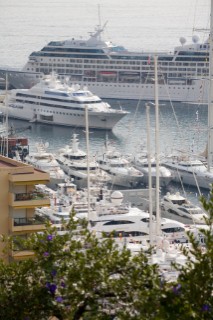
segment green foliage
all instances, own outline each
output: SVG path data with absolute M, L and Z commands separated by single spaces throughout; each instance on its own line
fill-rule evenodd
M 87 229 L 87 223 L 84 219 L 80 225 L 76 222 L 74 212 L 67 227 L 67 231 L 59 235 L 57 231 L 49 226 L 43 233 L 34 234 L 27 240 L 21 240 L 23 246 L 35 252 L 35 258 L 9 264 L 0 261 L 0 319 L 15 320 L 48 320 L 52 315 L 60 319 L 69 320 L 106 320 L 115 318 L 117 320 L 149 320 L 153 319 L 157 320 L 178 319 L 184 320 L 197 319 L 213 319 L 213 234 L 212 230 L 213 214 L 213 193 L 211 192 L 209 202 L 205 198 L 201 199 L 203 206 L 209 213 L 209 217 L 206 221 L 208 228 L 200 231 L 205 237 L 207 249 L 203 252 L 196 238 L 190 233 L 191 250 L 182 249 L 188 260 L 185 266 L 174 265 L 175 269 L 179 271 L 179 276 L 176 283 L 166 283 L 162 281 L 158 266 L 149 263 L 151 251 L 133 256 L 125 247 L 121 251 L 111 238 L 99 240 Z

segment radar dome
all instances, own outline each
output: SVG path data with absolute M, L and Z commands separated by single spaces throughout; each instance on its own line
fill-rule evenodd
M 114 191 L 111 195 L 111 202 L 117 205 L 120 205 L 122 203 L 123 197 L 123 195 L 120 191 L 116 190 L 118 191 Z
M 193 35 L 192 39 L 193 43 L 197 43 L 199 40 L 199 36 L 195 35 Z
M 180 40 L 181 45 L 184 45 L 186 43 L 186 39 L 184 37 L 180 37 L 179 42 Z

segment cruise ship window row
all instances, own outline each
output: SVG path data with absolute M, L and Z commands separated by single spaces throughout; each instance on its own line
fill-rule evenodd
M 173 70 L 161 70 L 162 74 L 163 74 L 168 77 L 176 77 L 174 78 L 181 77 L 186 77 L 184 78 L 194 77 L 194 73 L 192 73 L 196 71 L 185 70 L 187 71 L 182 71 L 178 70 L 175 72 L 167 72 Z M 61 69 L 55 69 L 55 70 L 58 74 L 62 74 L 72 76 L 76 76 L 80 77 L 84 76 L 84 78 L 89 76 L 87 74 L 83 74 L 83 72 L 79 70 L 71 70 L 65 69 L 67 70 Z M 145 69 L 141 71 L 140 72 L 141 78 L 147 77 L 147 72 L 151 77 L 151 74 L 149 74 L 150 70 Z M 45 74 L 48 74 L 50 70 L 47 68 L 37 68 L 36 70 L 37 72 L 41 72 Z M 95 73 L 91 75 L 93 77 L 100 78 L 99 80 L 103 81 L 103 76 L 96 71 L 97 70 L 92 70 L 97 73 Z M 120 73 L 122 72 L 129 71 L 133 71 L 130 69 L 121 70 L 118 72 L 117 77 L 122 81 L 121 77 L 125 77 Z M 199 75 L 203 75 L 203 76 L 208 74 L 208 70 L 201 70 L 196 72 Z M 105 82 L 107 82 L 107 79 L 104 79 Z M 108 71 L 113 71 L 109 69 L 108 69 Z M 137 80 L 138 83 L 138 79 L 133 79 Z M 127 78 L 126 81 L 128 80 Z
M 101 103 L 102 101 L 103 100 L 91 101 L 77 101 L 69 99 L 70 100 L 66 100 L 58 98 L 53 98 L 37 96 L 31 95 L 21 94 L 17 94 L 17 96 L 20 96 L 26 98 L 39 99 L 39 102 L 33 101 L 29 100 L 31 101 L 17 99 L 17 101 L 21 102 L 25 101 L 29 103 L 41 103 L 41 100 L 47 100 L 59 102 L 68 103 L 85 104 L 90 104 Z
M 84 114 L 76 114 L 72 113 L 58 112 L 48 110 L 44 109 L 46 110 L 40 109 L 34 109 L 34 112 L 44 112 L 53 114 L 57 114 L 71 116 L 77 116 L 84 117 Z
M 58 54 L 49 52 L 51 53 L 40 52 L 40 53 L 33 54 L 33 56 L 40 57 L 47 57 L 64 58 L 84 58 L 105 59 L 110 59 L 105 55 L 100 55 L 96 54 L 92 55 L 90 54 L 89 56 L 85 54 L 85 55 L 78 54 L 74 54 L 66 53 L 68 54 L 58 53 Z
M 81 68 L 84 62 L 84 66 L 91 65 L 98 66 L 99 64 L 104 65 L 102 64 L 113 65 L 113 67 L 119 66 L 132 65 L 132 66 L 136 65 L 136 69 L 141 65 L 146 66 L 148 66 L 147 65 L 147 61 L 142 61 L 138 62 L 132 61 L 113 61 L 105 60 L 107 61 L 99 60 L 94 60 L 96 59 L 90 60 L 77 59 L 75 60 L 69 62 L 71 63 L 64 65 L 66 64 L 58 64 L 59 67 L 70 67 L 72 64 L 76 65 Z M 188 67 L 190 66 L 194 67 L 194 68 L 198 66 L 201 67 L 208 67 L 208 63 L 190 62 L 192 63 L 181 63 L 174 61 L 172 62 L 164 62 L 157 64 L 160 66 L 166 66 L 170 67 L 174 66 L 175 67 L 184 66 Z M 48 58 L 48 61 L 46 61 L 45 65 L 50 65 L 52 64 L 52 60 Z M 60 59 L 53 59 L 53 63 L 54 62 L 59 62 L 62 60 Z M 147 67 L 153 67 L 153 64 L 151 64 Z M 57 66 L 55 63 L 52 65 Z M 40 63 L 41 66 L 44 63 Z M 43 60 L 42 58 L 41 61 Z M 32 65 L 34 64 L 33 62 Z
M 49 52 L 66 53 L 66 52 L 70 53 L 74 52 L 74 53 L 78 52 L 79 53 L 89 53 L 87 54 L 93 53 L 104 54 L 104 50 L 102 49 L 94 49 L 86 48 L 88 49 L 80 48 L 81 49 L 75 48 L 69 48 L 61 47 L 63 48 L 56 47 L 58 48 L 52 47 L 45 47 L 40 51 L 43 52 Z
M 75 65 L 69 64 L 70 65 L 60 64 L 52 64 L 52 65 L 49 63 L 40 63 L 39 65 L 42 67 L 50 67 L 69 68 L 76 68 L 81 70 L 88 69 L 112 69 L 112 66 L 110 65 L 97 65 L 93 64 L 87 65 L 73 64 Z M 196 70 L 198 67 L 197 65 L 193 65 L 191 66 L 187 65 L 187 67 L 180 66 L 180 67 L 176 65 L 168 66 L 163 66 L 159 65 L 159 69 L 163 70 L 182 71 L 192 71 L 196 72 Z M 118 69 L 119 71 L 130 70 L 135 70 L 137 71 L 141 69 L 137 66 L 124 65 L 116 66 L 117 65 L 113 66 L 113 70 Z M 154 69 L 152 67 L 148 66 L 141 66 L 143 69 L 144 70 Z M 200 67 L 199 65 L 199 69 L 201 69 Z M 206 69 L 207 68 L 203 69 L 206 70 Z
M 56 105 L 40 102 L 39 103 L 34 101 L 26 100 L 17 99 L 16 101 L 22 103 L 28 103 L 34 105 L 43 106 L 57 108 L 65 109 L 80 110 L 80 111 L 85 110 L 79 107 L 73 107 L 62 105 Z M 84 104 L 86 103 L 82 103 L 80 104 Z M 87 102 L 86 104 L 88 104 Z

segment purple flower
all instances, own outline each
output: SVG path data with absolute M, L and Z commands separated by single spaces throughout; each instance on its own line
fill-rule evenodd
M 51 234 L 47 236 L 47 241 L 52 241 L 53 240 L 53 236 Z
M 61 281 L 61 285 L 60 283 L 61 287 L 65 288 L 66 287 L 66 283 L 65 285 L 64 281 Z
M 202 311 L 207 312 L 208 312 L 212 309 L 211 308 L 208 304 L 204 304 L 202 307 Z
M 178 294 L 180 293 L 181 288 L 181 284 L 177 284 L 179 285 L 173 287 L 173 293 L 177 295 Z
M 57 287 L 53 282 L 52 284 L 48 282 L 46 283 L 46 287 L 50 292 L 50 293 L 54 294 L 57 288 Z
M 43 256 L 46 257 L 50 256 L 49 255 L 49 253 L 48 252 L 44 252 Z
M 59 303 L 62 303 L 63 302 L 63 298 L 61 296 L 57 296 L 59 297 L 56 297 L 56 301 Z
M 52 276 L 55 277 L 57 273 L 57 271 L 56 270 L 52 270 L 51 273 Z

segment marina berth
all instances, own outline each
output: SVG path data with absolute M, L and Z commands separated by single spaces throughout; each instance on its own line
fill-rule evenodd
M 48 75 L 54 70 L 63 82 L 69 77 L 71 84 L 75 84 L 86 85 L 93 92 L 102 98 L 129 99 L 133 99 L 154 100 L 154 63 L 153 59 L 154 55 L 158 55 L 159 73 L 158 81 L 159 85 L 159 100 L 175 101 L 198 102 L 202 98 L 202 102 L 207 103 L 208 99 L 209 47 L 209 39 L 207 38 L 204 42 L 200 42 L 198 36 L 194 35 L 189 45 L 183 37 L 180 38 L 180 45 L 175 47 L 173 53 L 140 51 L 136 52 L 129 51 L 121 45 L 114 44 L 110 41 L 105 40 L 101 37 L 105 27 L 98 26 L 88 39 L 81 38 L 77 39 L 72 38 L 61 41 L 53 40 L 46 45 L 40 50 L 31 53 L 25 66 L 20 70 L 4 68 L 0 68 L 0 77 L 5 78 L 7 72 L 10 85 L 16 88 L 29 88 L 35 85 L 44 75 Z
M 8 99 L 8 107 L 1 106 L 2 112 L 8 112 L 9 118 L 21 119 L 29 121 L 54 125 L 81 127 L 85 128 L 85 119 L 86 107 L 88 112 L 89 128 L 111 130 L 128 112 L 111 108 L 109 104 L 103 101 L 86 88 L 87 87 L 82 88 L 78 85 L 70 86 L 66 84 L 62 84 L 54 73 L 45 77 L 36 85 L 29 89 L 17 89 L 11 90 Z

